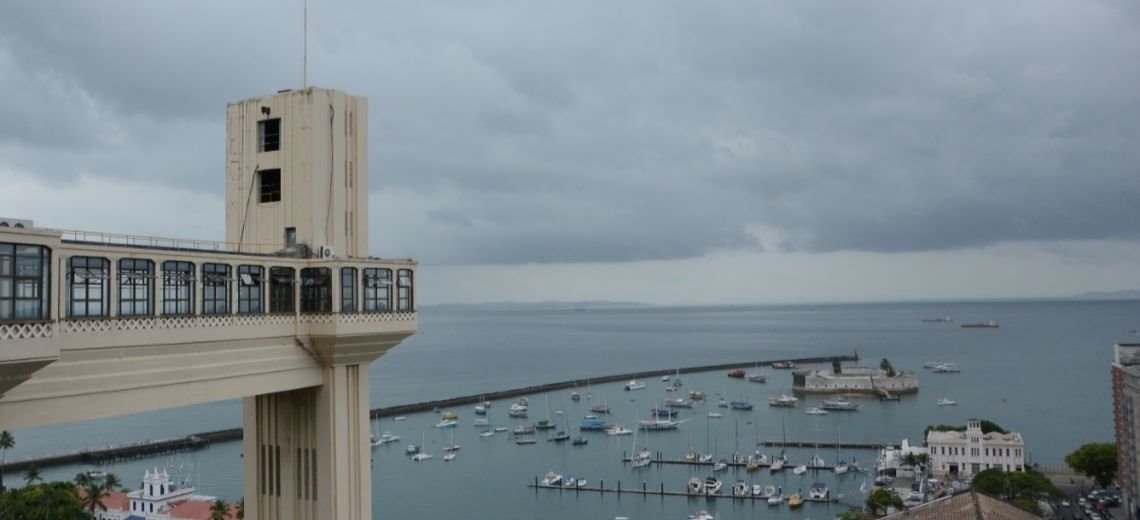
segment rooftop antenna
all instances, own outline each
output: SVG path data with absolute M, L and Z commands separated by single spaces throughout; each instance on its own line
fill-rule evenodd
M 303 57 L 302 88 L 307 88 L 307 0 L 303 0 Z

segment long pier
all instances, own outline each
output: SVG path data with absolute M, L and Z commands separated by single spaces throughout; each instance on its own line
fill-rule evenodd
M 775 362 L 790 361 L 800 364 L 830 363 L 834 360 L 853 361 L 859 359 L 852 355 L 788 358 L 770 361 L 749 361 L 696 366 L 677 369 L 665 369 L 633 372 L 580 379 L 569 380 L 545 384 L 389 407 L 381 407 L 370 410 L 370 417 L 374 419 L 432 410 L 432 409 L 478 403 L 482 399 L 496 400 L 583 386 L 589 383 L 606 383 L 680 373 L 685 374 L 752 366 L 770 366 Z M 93 464 L 102 464 L 119 460 L 147 457 L 204 448 L 212 443 L 242 440 L 242 428 L 232 428 L 171 438 L 140 441 L 97 448 L 73 450 L 39 456 L 9 459 L 0 468 L 6 472 L 22 471 L 34 466 L 38 468 L 78 463 Z
M 767 502 L 768 497 L 751 494 L 751 487 L 747 495 L 733 495 L 731 485 L 727 491 L 715 494 L 697 493 L 689 493 L 685 491 L 666 490 L 662 482 L 655 488 L 650 487 L 643 480 L 640 487 L 622 487 L 621 481 L 618 481 L 616 487 L 605 487 L 604 481 L 600 481 L 598 486 L 582 486 L 568 487 L 561 485 L 552 485 L 542 484 L 536 475 L 533 483 L 528 483 L 526 487 L 537 490 L 541 489 L 580 493 L 584 492 L 626 494 L 631 494 L 647 496 L 669 496 L 693 498 L 717 498 L 730 500 L 757 501 Z M 806 502 L 830 504 L 839 502 L 836 498 L 815 499 L 805 494 L 800 497 Z M 786 497 L 781 501 L 781 505 L 786 504 Z
M 807 441 L 795 440 L 787 441 L 767 440 L 758 444 L 765 447 L 783 447 L 806 448 L 830 448 L 857 449 L 878 450 L 886 446 L 898 445 L 897 443 L 881 442 L 855 442 L 813 441 Z

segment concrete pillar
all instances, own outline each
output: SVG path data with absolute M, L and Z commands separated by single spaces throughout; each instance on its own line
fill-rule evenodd
M 244 474 L 247 518 L 285 520 L 372 520 L 368 404 L 368 365 L 354 364 L 322 368 L 323 386 L 244 398 Z

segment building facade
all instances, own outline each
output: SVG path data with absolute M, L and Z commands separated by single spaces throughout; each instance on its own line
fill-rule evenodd
M 997 468 L 1008 472 L 1017 471 L 1024 471 L 1024 443 L 1020 434 L 1015 432 L 1003 434 L 995 432 L 983 433 L 980 419 L 969 419 L 965 431 L 931 431 L 927 433 L 926 443 L 933 473 L 941 475 L 954 475 L 960 478 L 969 478 L 983 470 Z
M 226 242 L 42 228 L 30 220 L 0 219 L 0 429 L 13 429 L 239 398 L 243 399 L 243 451 L 246 509 L 252 519 L 373 519 L 368 444 L 369 382 L 367 365 L 417 331 L 415 260 L 383 259 L 370 256 L 368 238 L 367 101 L 363 98 L 314 87 L 231 103 L 227 109 Z
M 843 367 L 841 373 L 837 374 L 830 369 L 796 371 L 793 375 L 793 391 L 804 393 L 831 394 L 856 393 L 868 394 L 886 392 L 893 394 L 903 394 L 916 393 L 919 388 L 917 376 L 914 371 L 899 370 L 889 377 L 887 372 L 878 368 L 862 367 Z
M 128 492 L 110 491 L 102 500 L 105 510 L 96 508 L 94 512 L 94 520 L 210 520 L 210 511 L 217 497 L 194 494 L 194 488 L 185 483 L 177 483 L 172 480 L 167 470 L 156 468 L 145 472 L 140 489 Z M 229 518 L 235 518 L 238 510 L 237 505 L 228 505 Z
M 1112 378 L 1115 438 L 1117 462 L 1117 483 L 1121 489 L 1122 509 L 1128 513 L 1128 517 L 1134 519 L 1140 517 L 1140 483 L 1137 472 L 1137 447 L 1140 442 L 1135 406 L 1140 402 L 1140 343 L 1119 343 L 1114 346 L 1114 359 L 1111 372 Z

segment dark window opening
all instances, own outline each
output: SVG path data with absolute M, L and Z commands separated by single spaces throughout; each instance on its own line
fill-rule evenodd
M 118 263 L 119 295 L 119 316 L 147 316 L 153 313 L 154 264 L 151 260 L 137 259 L 121 259 Z
M 357 292 L 357 269 L 352 267 L 341 268 L 341 301 L 340 312 L 345 313 L 356 312 L 357 308 L 356 294 Z
M 227 264 L 213 263 L 207 263 L 202 265 L 202 288 L 203 314 L 228 314 L 230 310 L 229 304 L 231 267 Z
M 275 151 L 280 149 L 280 118 L 258 121 L 258 128 L 259 150 L 261 152 Z
M 286 227 L 285 230 L 285 246 L 290 247 L 297 245 L 297 236 L 295 227 Z
M 277 202 L 281 200 L 281 173 L 280 169 L 258 170 L 259 192 L 259 202 L 264 203 Z
M 365 312 L 391 312 L 391 296 L 392 274 L 391 269 L 375 268 L 367 268 L 363 270 L 364 276 L 364 285 L 363 300 Z
M 246 314 L 263 312 L 263 291 L 262 291 L 264 272 L 262 267 L 258 266 L 243 265 L 238 267 L 238 275 L 237 279 L 238 287 L 238 313 Z
M 68 259 L 69 269 L 69 296 L 68 315 L 72 317 L 92 317 L 107 316 L 109 311 L 109 292 L 110 263 L 108 259 L 97 257 L 75 256 Z
M 269 272 L 270 274 L 270 313 L 289 313 L 294 312 L 294 269 L 286 267 L 272 267 Z
M 49 318 L 50 256 L 50 249 L 41 246 L 5 243 L 0 243 L 0 320 L 41 320 Z
M 414 308 L 413 303 L 413 282 L 412 278 L 413 272 L 409 269 L 402 269 L 398 271 L 398 278 L 397 282 L 398 294 L 397 311 L 412 311 Z
M 189 315 L 194 313 L 193 298 L 194 264 L 190 262 L 176 261 L 164 261 L 162 265 L 163 275 L 163 290 L 162 315 Z
M 306 268 L 301 270 L 301 305 L 301 312 L 332 312 L 332 282 L 330 268 Z

